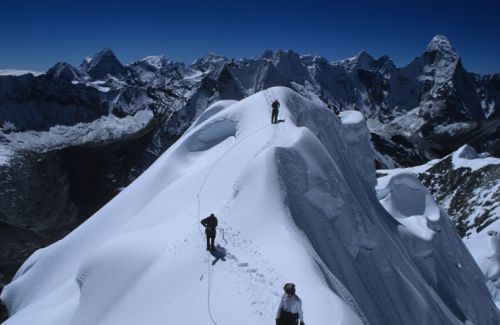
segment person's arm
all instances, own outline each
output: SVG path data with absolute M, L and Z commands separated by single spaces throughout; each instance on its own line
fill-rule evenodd
M 200 223 L 205 227 L 207 227 L 207 223 L 206 225 L 207 221 L 206 218 L 200 221 Z
M 282 309 L 283 303 L 283 298 L 282 300 L 281 298 L 280 303 L 278 307 L 276 318 L 277 321 L 280 317 Z
M 297 309 L 299 316 L 300 324 L 302 325 L 304 324 L 303 317 L 302 304 L 301 299 L 297 299 Z

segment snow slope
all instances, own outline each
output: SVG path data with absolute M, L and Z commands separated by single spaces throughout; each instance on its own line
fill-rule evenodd
M 343 123 L 328 110 L 309 101 L 288 89 L 276 87 L 259 93 L 238 102 L 224 102 L 207 109 L 193 126 L 140 177 L 86 222 L 62 240 L 33 254 L 24 264 L 2 294 L 12 316 L 4 324 L 72 324 L 273 324 L 284 282 L 295 282 L 303 304 L 306 324 L 464 324 L 469 321 L 475 324 L 498 324 L 500 318 L 483 282 L 481 274 L 444 214 L 434 215 L 433 219 L 440 229 L 431 240 L 402 231 L 399 223 L 390 216 L 378 202 L 374 188 L 376 181 L 367 127 L 356 111 L 342 115 Z M 204 250 L 205 241 L 200 219 L 213 211 L 219 218 L 218 250 L 211 255 Z M 276 97 L 280 102 L 280 124 L 270 125 L 270 103 Z

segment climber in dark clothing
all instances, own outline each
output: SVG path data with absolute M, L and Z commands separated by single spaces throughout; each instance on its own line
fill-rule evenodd
M 215 250 L 214 241 L 215 241 L 216 233 L 216 228 L 218 224 L 218 220 L 213 213 L 211 215 L 206 218 L 202 220 L 201 219 L 201 223 L 205 228 L 205 232 L 207 240 L 207 250 Z
M 271 122 L 272 124 L 276 124 L 278 120 L 278 116 L 280 104 L 278 100 L 274 100 L 271 106 L 272 106 L 272 113 Z

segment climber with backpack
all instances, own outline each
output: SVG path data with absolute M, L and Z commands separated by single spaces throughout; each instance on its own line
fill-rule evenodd
M 276 124 L 278 121 L 278 116 L 280 104 L 278 100 L 277 99 L 273 101 L 271 105 L 272 107 L 272 111 L 271 122 L 272 124 Z
M 302 304 L 301 300 L 295 293 L 295 285 L 292 283 L 286 283 L 283 288 L 285 292 L 281 299 L 276 318 L 276 325 L 298 325 L 300 319 L 300 325 L 305 325 L 303 319 Z
M 211 251 L 215 250 L 214 241 L 215 241 L 216 233 L 216 228 L 218 224 L 218 220 L 217 219 L 213 213 L 211 213 L 208 217 L 204 218 L 200 223 L 205 227 L 205 232 L 207 240 L 207 246 L 206 250 L 210 250 Z

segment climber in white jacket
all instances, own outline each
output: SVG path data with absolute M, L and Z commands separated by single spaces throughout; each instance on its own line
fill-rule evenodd
M 277 312 L 276 321 L 276 325 L 297 325 L 300 319 L 300 325 L 305 325 L 303 319 L 302 304 L 301 300 L 295 293 L 295 285 L 292 283 L 287 283 L 284 287 L 285 294 L 283 295 Z

